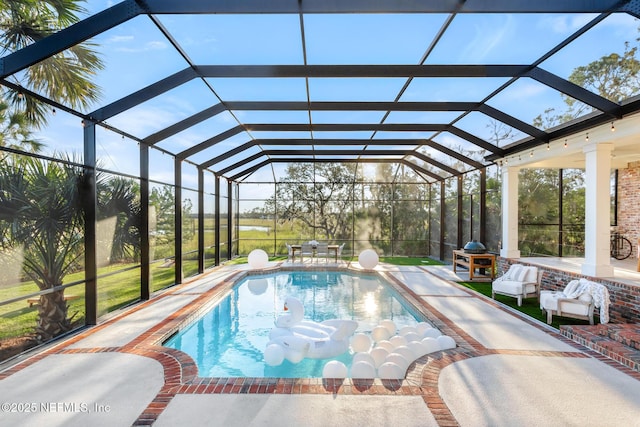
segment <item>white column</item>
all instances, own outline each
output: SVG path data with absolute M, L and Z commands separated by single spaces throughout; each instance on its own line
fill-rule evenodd
M 520 253 L 518 246 L 518 200 L 519 168 L 515 167 L 502 167 L 502 247 L 500 253 L 500 257 L 513 258 L 520 258 Z
M 613 277 L 613 268 L 610 263 L 610 184 L 612 143 L 599 143 L 597 144 L 590 144 L 584 147 L 586 169 L 585 190 L 585 262 L 582 267 L 582 274 L 594 277 Z

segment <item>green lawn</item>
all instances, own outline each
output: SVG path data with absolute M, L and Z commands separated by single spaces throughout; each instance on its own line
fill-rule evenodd
M 98 284 L 99 317 L 140 299 L 140 268 L 134 268 L 121 272 L 132 265 L 117 264 L 105 267 L 99 270 L 100 275 L 115 273 L 110 276 L 99 278 Z M 0 340 L 25 335 L 33 332 L 37 320 L 38 306 L 34 305 L 30 308 L 26 300 L 22 300 L 9 304 L 0 306 Z M 68 302 L 69 306 L 68 312 L 70 316 L 75 314 L 74 321 L 82 320 L 85 315 L 84 309 L 85 291 L 84 283 L 65 289 L 65 295 L 74 295 L 79 297 Z M 161 264 L 155 264 L 151 266 L 152 282 L 152 292 L 174 283 L 175 271 L 173 267 L 161 267 Z M 0 287 L 0 300 L 6 300 L 39 291 L 38 287 L 32 282 L 24 282 L 17 285 Z M 63 283 L 70 283 L 84 279 L 84 272 L 79 272 L 68 275 Z
M 444 263 L 440 261 L 433 259 L 425 257 L 380 257 L 380 262 L 396 265 L 414 266 L 418 266 L 423 265 L 423 266 L 430 265 L 444 265 Z

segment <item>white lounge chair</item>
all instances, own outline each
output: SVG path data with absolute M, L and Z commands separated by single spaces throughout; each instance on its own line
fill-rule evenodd
M 584 279 L 577 279 L 569 282 L 563 291 L 540 291 L 540 307 L 547 315 L 547 323 L 552 323 L 552 315 L 588 320 L 591 325 L 595 324 L 593 314 L 596 307 L 600 307 L 600 323 L 608 323 L 610 299 L 608 290 L 604 285 Z
M 513 264 L 506 273 L 494 280 L 492 284 L 492 299 L 498 294 L 517 298 L 517 305 L 521 307 L 523 298 L 536 297 L 539 293 L 540 284 L 542 277 L 542 271 L 534 266 L 526 266 L 519 264 Z

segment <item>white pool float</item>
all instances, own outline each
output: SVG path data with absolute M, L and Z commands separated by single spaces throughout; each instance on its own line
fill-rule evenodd
M 293 363 L 299 363 L 303 358 L 322 359 L 334 357 L 344 353 L 349 349 L 350 338 L 358 327 L 358 321 L 333 319 L 320 322 L 304 320 L 304 308 L 302 303 L 294 297 L 288 297 L 285 301 L 284 310 L 288 312 L 276 318 L 276 327 L 272 329 L 269 335 L 270 340 L 267 344 L 267 348 L 273 344 L 282 346 L 284 353 L 284 358 Z
M 347 366 L 343 363 L 338 361 L 333 360 L 326 363 L 323 369 L 323 378 L 330 378 L 343 379 L 348 376 L 348 370 Z

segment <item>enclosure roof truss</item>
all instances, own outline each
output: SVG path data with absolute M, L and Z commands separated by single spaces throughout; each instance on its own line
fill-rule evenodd
M 461 1 L 357 0 L 334 2 L 322 0 L 235 1 L 167 0 L 126 0 L 89 16 L 77 23 L 0 59 L 0 76 L 4 85 L 15 88 L 10 78 L 36 63 L 142 16 L 148 17 L 186 66 L 92 111 L 77 111 L 24 88 L 25 93 L 149 146 L 160 146 L 174 136 L 224 115 L 233 118 L 228 128 L 213 132 L 181 149 L 168 150 L 174 157 L 233 180 L 242 180 L 261 168 L 280 163 L 295 162 L 391 163 L 406 165 L 427 181 L 439 181 L 490 165 L 497 159 L 537 147 L 571 134 L 575 134 L 638 112 L 640 107 L 639 101 L 613 102 L 545 68 L 546 61 L 613 14 L 639 17 L 640 2 L 636 0 L 573 1 L 569 0 L 475 0 Z M 417 63 L 309 63 L 311 34 L 305 26 L 307 16 L 370 15 L 376 14 L 411 15 L 428 14 L 446 17 L 432 38 L 419 47 L 425 52 Z M 454 29 L 452 23 L 459 16 L 476 14 L 593 14 L 585 23 L 526 63 L 516 60 L 499 63 L 461 63 L 451 55 L 451 63 L 429 63 L 430 56 Z M 163 24 L 163 18 L 183 15 L 264 16 L 295 15 L 299 17 L 299 40 L 301 63 L 246 63 L 227 64 L 199 63 L 192 59 L 192 47 L 168 25 Z M 146 135 L 137 135 L 107 123 L 111 119 L 192 82 L 200 82 L 216 101 L 164 127 Z M 534 83 L 544 90 L 560 94 L 586 106 L 592 112 L 564 125 L 547 129 L 536 127 L 507 108 L 498 107 L 496 100 L 506 96 L 513 87 L 523 81 Z M 342 99 L 326 100 L 310 87 L 317 82 L 345 80 L 377 82 L 393 80 L 403 83 L 385 100 Z M 500 82 L 482 96 L 467 100 L 445 99 L 414 101 L 408 96 L 415 84 L 435 81 L 451 79 Z M 221 94 L 220 83 L 231 79 L 264 83 L 304 81 L 304 99 L 241 99 Z M 519 133 L 520 138 L 508 144 L 501 144 L 477 133 L 465 122 L 479 116 Z M 305 122 L 244 120 L 243 112 L 280 113 L 300 112 L 309 118 Z M 366 122 L 359 119 L 343 122 L 313 120 L 324 113 L 354 114 L 377 113 L 376 119 Z M 437 122 L 421 119 L 414 114 L 453 113 Z M 412 119 L 393 121 L 395 115 L 406 115 Z M 325 133 L 341 136 L 324 137 Z

